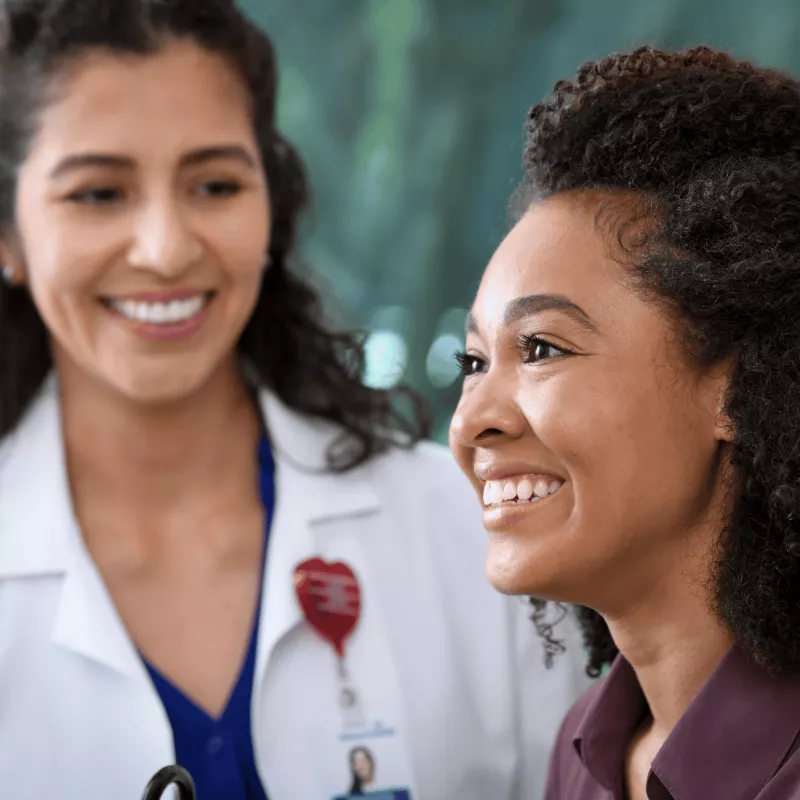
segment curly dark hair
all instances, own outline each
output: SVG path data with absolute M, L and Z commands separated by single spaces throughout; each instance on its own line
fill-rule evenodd
M 272 235 L 269 249 L 270 265 L 253 315 L 237 346 L 259 383 L 272 389 L 285 404 L 301 413 L 335 423 L 343 433 L 328 451 L 328 467 L 339 472 L 354 467 L 394 444 L 412 444 L 429 434 L 428 416 L 420 398 L 408 390 L 378 391 L 363 385 L 364 347 L 359 336 L 327 330 L 322 321 L 319 297 L 310 284 L 288 268 L 300 216 L 308 202 L 307 183 L 299 156 L 275 128 L 276 67 L 272 45 L 266 35 L 247 19 L 232 0 L 8 0 L 0 11 L 0 228 L 5 236 L 13 234 L 17 169 L 25 158 L 36 128 L 37 113 L 46 102 L 49 82 L 68 61 L 93 48 L 145 55 L 155 52 L 170 38 L 189 38 L 212 51 L 224 55 L 238 70 L 251 94 L 253 122 L 269 183 L 272 214 Z M 27 290 L 0 284 L 0 438 L 15 427 L 52 366 L 49 336 Z
M 529 200 L 578 189 L 620 190 L 642 200 L 651 219 L 645 247 L 626 247 L 634 285 L 662 303 L 673 319 L 689 354 L 704 365 L 727 359 L 733 371 L 724 406 L 735 432 L 729 455 L 736 486 L 733 509 L 718 542 L 716 562 L 710 583 L 713 610 L 732 633 L 735 642 L 767 671 L 789 673 L 800 670 L 800 324 L 800 83 L 792 77 L 701 46 L 681 53 L 646 47 L 583 65 L 573 80 L 557 82 L 551 96 L 530 109 L 527 124 L 524 192 Z M 578 610 L 589 652 L 588 672 L 596 676 L 617 652 L 602 616 L 589 609 Z M 615 230 L 622 245 L 626 223 L 643 212 L 641 203 Z

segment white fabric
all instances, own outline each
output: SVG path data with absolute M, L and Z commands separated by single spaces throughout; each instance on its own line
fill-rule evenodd
M 542 793 L 550 748 L 562 716 L 586 686 L 580 644 L 570 623 L 559 629 L 570 640 L 569 653 L 547 669 L 524 602 L 495 593 L 484 577 L 486 541 L 476 497 L 443 448 L 425 444 L 410 452 L 396 451 L 344 475 L 316 474 L 298 466 L 320 466 L 332 429 L 297 416 L 265 392 L 262 400 L 276 459 L 277 501 L 267 557 L 253 700 L 253 732 L 257 763 L 269 800 L 327 800 L 350 789 L 349 748 L 364 743 L 375 755 L 377 784 L 408 786 L 414 800 L 537 800 Z M 72 510 L 64 462 L 57 385 L 51 378 L 19 427 L 0 445 L 0 796 L 15 800 L 138 800 L 152 773 L 174 760 L 171 730 L 160 700 L 83 543 Z M 349 644 L 347 664 L 360 700 L 361 732 L 351 734 L 339 708 L 336 660 L 330 648 L 305 624 L 291 584 L 294 565 L 314 555 L 348 562 L 361 579 L 363 616 Z

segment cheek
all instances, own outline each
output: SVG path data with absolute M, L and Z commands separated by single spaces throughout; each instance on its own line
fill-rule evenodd
M 715 449 L 715 442 L 709 426 L 687 392 L 676 387 L 663 386 L 643 367 L 625 372 L 603 372 L 562 375 L 551 381 L 525 411 L 538 437 L 563 465 L 573 485 L 576 515 L 592 517 L 592 524 L 602 526 L 603 519 L 613 526 L 628 517 L 668 520 L 689 512 L 706 483 L 707 474 Z
M 38 305 L 47 308 L 55 308 L 73 305 L 77 301 L 96 300 L 96 289 L 119 247 L 121 231 L 119 223 L 89 224 L 78 216 L 60 211 L 40 202 L 35 203 L 24 194 L 19 198 L 18 224 L 19 236 L 27 282 Z
M 246 203 L 237 204 L 236 213 L 221 215 L 204 226 L 204 237 L 209 246 L 214 249 L 223 263 L 227 264 L 227 268 L 232 279 L 246 283 L 251 283 L 260 279 L 271 237 L 272 228 L 269 204 L 265 194 L 255 193 Z
M 29 291 L 43 321 L 56 340 L 69 349 L 86 347 L 101 333 L 102 327 L 106 322 L 105 312 L 100 306 L 96 291 L 103 274 L 102 263 L 96 261 L 96 252 L 81 259 L 79 253 L 60 252 L 57 256 L 38 247 L 27 264 Z
M 61 253 L 57 256 L 44 253 L 38 248 L 26 265 L 28 276 L 28 286 L 36 306 L 46 325 L 58 338 L 60 333 L 75 335 L 76 329 L 82 329 L 87 333 L 100 319 L 98 300 L 94 291 L 103 269 L 92 269 L 92 258 L 75 258 L 75 254 Z

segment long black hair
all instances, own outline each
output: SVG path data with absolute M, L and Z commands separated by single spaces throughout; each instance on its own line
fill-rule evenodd
M 711 595 L 714 610 L 741 648 L 760 666 L 775 672 L 800 673 L 800 83 L 791 76 L 755 66 L 704 46 L 680 53 L 645 47 L 582 65 L 574 79 L 557 82 L 551 96 L 530 109 L 524 158 L 527 192 L 540 198 L 566 191 L 584 189 L 627 190 L 642 201 L 632 215 L 646 208 L 653 223 L 647 239 L 629 253 L 633 283 L 669 313 L 690 357 L 707 366 L 723 359 L 734 366 L 724 408 L 735 430 L 730 457 L 738 488 L 732 512 L 719 541 Z M 587 608 L 579 611 L 589 650 L 589 671 L 595 675 L 615 656 L 616 648 L 601 616 Z M 622 219 L 617 235 L 621 245 L 628 219 Z
M 330 469 L 349 469 L 396 443 L 412 444 L 430 432 L 422 400 L 408 390 L 378 391 L 363 385 L 364 350 L 359 336 L 329 331 L 322 322 L 320 299 L 310 284 L 288 268 L 300 216 L 308 201 L 307 181 L 298 154 L 275 128 L 276 64 L 269 38 L 244 16 L 233 0 L 7 0 L 0 10 L 0 228 L 7 237 L 14 231 L 14 202 L 17 174 L 35 132 L 37 113 L 46 102 L 48 83 L 68 61 L 93 48 L 146 55 L 157 51 L 169 38 L 188 38 L 228 59 L 237 69 L 251 94 L 253 123 L 270 186 L 272 222 L 269 264 L 254 313 L 238 343 L 239 351 L 261 385 L 271 388 L 286 405 L 306 415 L 334 422 L 342 432 L 327 454 Z M 0 283 L 0 438 L 16 425 L 52 367 L 49 336 L 27 290 Z

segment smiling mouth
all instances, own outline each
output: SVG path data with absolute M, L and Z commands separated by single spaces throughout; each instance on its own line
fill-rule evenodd
M 185 324 L 201 314 L 214 296 L 214 292 L 207 292 L 172 300 L 150 302 L 134 299 L 126 299 L 104 298 L 101 301 L 106 308 L 132 321 L 149 325 L 164 326 Z
M 564 484 L 564 480 L 553 476 L 520 476 L 516 478 L 487 481 L 484 486 L 483 497 L 484 506 L 488 509 L 499 508 L 506 506 L 537 503 L 557 493 Z

